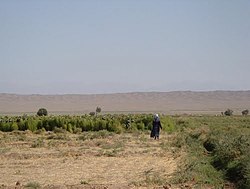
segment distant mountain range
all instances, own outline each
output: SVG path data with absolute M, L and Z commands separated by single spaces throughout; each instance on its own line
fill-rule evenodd
M 176 91 L 174 92 L 138 92 L 126 93 L 104 94 L 90 94 L 92 95 L 78 94 L 52 95 L 24 95 L 0 93 L 0 114 L 13 114 L 36 113 L 39 108 L 43 107 L 47 109 L 49 113 L 56 114 L 77 114 L 88 113 L 95 110 L 97 106 L 101 107 L 103 113 L 119 113 L 150 112 L 154 113 L 155 112 L 171 114 L 195 113 L 196 114 L 220 114 L 220 112 L 224 111 L 228 108 L 232 109 L 236 114 L 240 114 L 243 109 L 250 109 L 250 91 L 213 91 L 203 92 L 181 91 Z

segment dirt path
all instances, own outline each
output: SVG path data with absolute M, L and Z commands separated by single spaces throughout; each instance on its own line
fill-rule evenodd
M 100 136 L 97 135 L 96 138 L 88 139 L 88 137 L 80 135 L 60 134 L 48 134 L 38 135 L 27 133 L 9 134 L 1 133 L 0 148 L 0 184 L 3 187 L 14 187 L 18 181 L 21 186 L 30 185 L 38 185 L 44 188 L 126 188 L 146 188 L 163 187 L 167 182 L 176 169 L 178 160 L 169 152 L 168 139 L 167 135 L 162 136 L 161 141 L 154 141 L 150 139 L 144 134 L 128 134 Z

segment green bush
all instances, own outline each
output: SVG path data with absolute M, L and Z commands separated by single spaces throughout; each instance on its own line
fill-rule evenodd
M 2 131 L 7 132 L 11 131 L 11 127 L 12 123 L 8 122 L 2 122 L 0 125 L 1 132 Z
M 26 120 L 25 123 L 25 130 L 29 130 L 33 132 L 37 130 L 37 123 L 34 119 L 30 118 Z
M 48 114 L 47 110 L 44 108 L 40 108 L 37 113 L 38 116 L 47 116 Z
M 71 125 L 70 122 L 67 126 L 67 131 L 71 133 L 73 133 L 72 123 Z
M 137 129 L 140 130 L 142 130 L 142 132 L 145 128 L 145 126 L 143 122 L 140 122 L 135 125 L 137 125 Z
M 13 122 L 10 127 L 11 132 L 12 131 L 20 129 L 19 128 L 17 123 L 15 122 Z
M 123 131 L 123 127 L 122 126 L 118 120 L 111 120 L 111 121 L 107 123 L 107 130 L 111 132 L 114 132 L 118 134 L 122 132 Z
M 224 115 L 228 116 L 232 116 L 233 114 L 233 110 L 229 109 L 227 109 L 224 113 Z
M 161 118 L 161 123 L 164 131 L 168 131 L 166 132 L 171 133 L 175 131 L 176 129 L 175 124 L 173 120 L 174 119 L 170 119 L 172 118 L 168 116 L 165 116 Z
M 247 108 L 246 110 L 243 110 L 242 112 L 243 117 L 244 116 L 248 115 L 249 111 Z
M 91 116 L 95 116 L 95 112 L 90 112 L 89 115 Z

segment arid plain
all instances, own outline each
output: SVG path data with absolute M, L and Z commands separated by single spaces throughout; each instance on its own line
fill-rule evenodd
M 91 111 L 94 111 L 97 106 L 101 107 L 103 112 L 117 113 L 124 112 L 160 112 L 170 114 L 193 113 L 219 114 L 226 109 L 229 108 L 233 110 L 235 114 L 240 114 L 243 109 L 250 109 L 250 91 L 222 91 L 200 92 L 185 91 L 181 92 L 144 92 L 105 94 L 100 94 L 82 95 L 78 94 L 52 95 L 28 95 L 6 94 L 0 94 L 0 113 L 5 114 L 36 113 L 39 108 L 44 107 L 51 113 L 58 114 L 78 114 L 87 113 Z
M 191 188 L 195 183 L 178 184 L 170 186 L 171 180 L 185 157 L 185 151 L 180 150 L 172 144 L 176 137 L 176 133 L 161 132 L 161 136 L 159 141 L 155 141 L 149 137 L 149 131 L 142 132 L 138 131 L 119 134 L 105 131 L 95 132 L 82 132 L 73 134 L 59 129 L 59 132 L 44 131 L 39 133 L 27 131 L 0 132 L 0 156 L 1 160 L 0 165 L 0 188 L 74 188 L 100 188 L 104 189 L 129 188 L 165 188 L 169 189 L 182 188 Z M 228 108 L 232 109 L 236 115 L 241 113 L 242 110 L 250 108 L 250 91 L 229 91 L 195 92 L 188 91 L 184 92 L 171 92 L 131 93 L 84 95 L 30 95 L 0 94 L 0 115 L 10 115 L 35 114 L 40 107 L 44 107 L 48 110 L 49 114 L 82 114 L 94 111 L 97 106 L 102 107 L 102 113 L 143 113 L 157 112 L 167 114 L 208 114 L 219 115 Z M 202 128 L 208 125 L 204 123 L 201 128 L 201 133 L 205 134 L 210 131 Z M 223 118 L 223 116 L 214 116 L 210 118 Z M 210 184 L 203 188 L 212 188 Z

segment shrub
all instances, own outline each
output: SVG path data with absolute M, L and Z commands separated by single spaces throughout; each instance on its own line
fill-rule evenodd
M 25 125 L 25 120 L 24 122 L 21 118 L 20 122 L 18 122 L 18 124 L 19 130 L 23 131 L 27 130 L 26 126 Z
M 151 130 L 152 128 L 153 116 L 151 115 L 145 115 L 142 119 L 141 121 L 143 122 L 146 130 Z
M 175 128 L 175 124 L 173 120 L 168 116 L 167 117 L 163 117 L 161 120 L 161 123 L 164 131 L 166 131 L 170 133 L 174 132 Z
M 116 132 L 114 133 L 120 134 L 123 130 L 123 128 L 119 121 L 115 120 L 116 121 L 112 121 L 107 124 L 107 130 L 111 132 Z
M 71 125 L 70 122 L 67 126 L 67 131 L 71 133 L 73 133 L 72 123 Z
M 36 121 L 30 118 L 29 119 L 25 121 L 25 130 L 27 130 L 27 129 L 33 132 L 37 130 L 37 125 Z
M 138 123 L 137 124 L 137 129 L 140 130 L 144 130 L 145 128 L 144 123 L 140 122 Z
M 246 116 L 247 114 L 248 116 L 249 110 L 247 109 L 242 111 L 242 115 Z
M 37 113 L 38 116 L 47 116 L 48 114 L 47 110 L 44 108 L 40 108 Z
M 7 132 L 11 131 L 11 123 L 9 122 L 5 122 L 1 123 L 0 127 L 1 131 Z
M 232 116 L 233 114 L 233 110 L 229 109 L 227 109 L 224 113 L 224 115 L 228 116 Z
M 90 112 L 89 115 L 91 116 L 95 116 L 95 112 Z
M 97 120 L 96 120 L 93 126 L 93 131 L 105 130 L 106 128 L 106 121 L 104 120 L 99 119 Z
M 18 127 L 18 124 L 15 122 L 14 121 L 10 127 L 11 132 L 12 131 L 20 129 Z
M 99 107 L 97 107 L 96 110 L 96 116 L 98 112 L 99 114 L 101 112 L 101 108 Z

